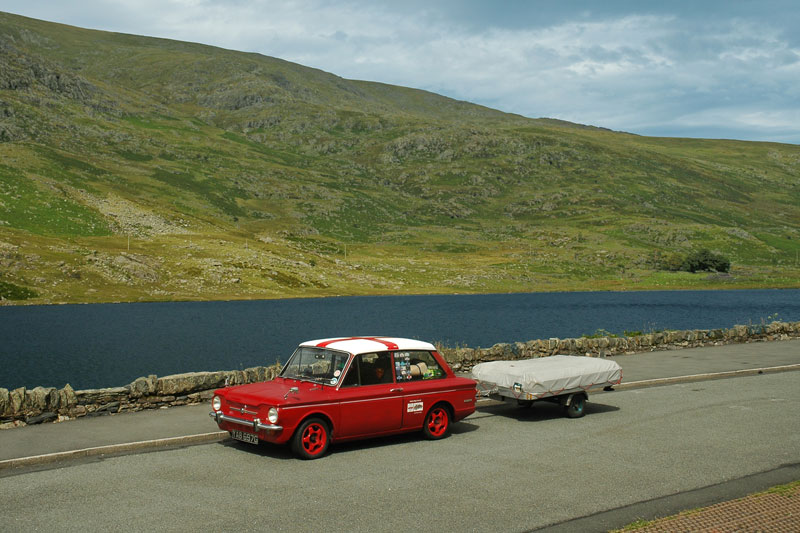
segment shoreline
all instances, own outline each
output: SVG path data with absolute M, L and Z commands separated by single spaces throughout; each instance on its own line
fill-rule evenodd
M 192 298 L 149 299 L 141 297 L 137 299 L 98 301 L 59 301 L 41 302 L 39 298 L 20 300 L 0 299 L 0 307 L 32 307 L 81 305 L 100 305 L 166 303 L 245 302 L 284 300 L 311 300 L 336 298 L 418 296 L 456 296 L 536 294 L 589 293 L 694 292 L 740 291 L 757 290 L 800 290 L 800 282 L 783 286 L 753 284 L 749 285 L 744 283 L 733 286 L 724 284 L 729 282 L 717 280 L 721 282 L 700 287 L 687 285 L 666 287 L 656 286 L 635 286 L 589 290 L 584 288 L 564 288 L 518 291 L 514 290 L 502 292 L 492 291 L 415 292 L 411 291 L 401 294 L 394 292 L 372 292 L 345 294 L 319 294 L 315 295 L 297 294 L 289 294 L 271 297 L 269 295 L 213 298 L 202 297 Z

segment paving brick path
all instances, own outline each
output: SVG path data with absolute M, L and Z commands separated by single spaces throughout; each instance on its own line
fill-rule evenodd
M 694 533 L 763 532 L 800 533 L 800 483 L 795 483 L 785 490 L 777 492 L 765 492 L 718 504 L 695 511 L 688 511 L 675 516 L 661 519 L 643 528 L 635 529 L 635 533 L 666 533 L 689 532 Z

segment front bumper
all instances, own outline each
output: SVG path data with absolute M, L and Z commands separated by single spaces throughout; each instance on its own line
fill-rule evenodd
M 283 430 L 283 426 L 267 423 L 263 423 L 257 418 L 252 421 L 223 414 L 220 412 L 213 411 L 208 414 L 209 416 L 216 421 L 218 425 L 222 422 L 226 422 L 241 425 L 255 432 L 263 431 L 272 432 L 278 432 Z

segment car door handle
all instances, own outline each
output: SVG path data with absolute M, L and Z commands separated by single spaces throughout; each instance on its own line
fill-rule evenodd
M 402 392 L 404 389 L 401 387 L 397 387 L 399 388 L 394 388 L 390 389 L 390 392 Z

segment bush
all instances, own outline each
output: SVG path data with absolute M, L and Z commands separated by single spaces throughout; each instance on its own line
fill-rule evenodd
M 700 249 L 702 250 L 692 252 L 688 255 L 681 266 L 681 270 L 691 272 L 705 271 L 720 272 L 729 272 L 730 268 L 730 261 L 726 258 L 707 249 Z
M 712 252 L 707 249 L 700 249 L 702 250 L 694 251 L 685 256 L 675 253 L 663 254 L 665 255 L 656 254 L 653 261 L 658 269 L 676 272 L 677 271 L 693 272 L 703 271 L 720 272 L 727 273 L 730 269 L 730 260 L 719 254 Z

